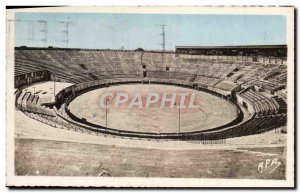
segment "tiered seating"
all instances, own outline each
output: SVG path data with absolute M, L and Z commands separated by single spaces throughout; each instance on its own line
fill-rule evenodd
M 235 128 L 235 131 L 233 131 L 232 135 L 235 136 L 247 135 L 252 134 L 264 132 L 274 128 L 282 126 L 285 124 L 286 124 L 286 115 L 280 114 L 276 114 L 272 115 L 267 115 L 263 117 L 259 116 L 261 115 L 256 115 L 255 117 L 245 124 L 242 125 L 242 126 Z
M 222 80 L 214 78 L 213 77 L 201 76 L 198 75 L 195 79 L 194 82 L 199 84 L 202 85 L 213 86 Z
M 111 79 L 131 79 L 138 78 L 142 78 L 142 74 L 113 74 L 111 77 Z
M 237 81 L 242 84 L 249 86 L 257 86 L 263 89 L 265 89 L 271 91 L 275 91 L 282 88 L 286 85 L 286 66 L 273 64 L 268 64 L 268 65 L 257 63 L 253 63 L 249 65 L 248 63 L 244 63 L 239 66 L 239 69 L 230 79 L 234 81 Z
M 41 51 L 46 55 L 46 57 L 50 59 L 51 62 L 57 66 L 61 65 L 68 73 L 74 75 L 72 76 L 80 82 L 90 81 L 94 80 L 87 74 L 85 70 L 84 70 L 78 65 L 70 63 L 71 59 L 68 53 L 68 51 L 54 50 L 49 50 L 45 51 Z
M 277 84 L 278 85 L 286 85 L 287 81 L 287 69 L 284 70 L 280 72 L 282 73 L 276 74 L 278 75 L 271 77 L 273 78 L 267 79 L 271 82 L 273 82 Z
M 246 100 L 247 102 L 253 106 L 254 112 L 258 114 L 259 115 L 265 115 L 274 114 L 278 113 L 279 109 L 279 104 L 274 100 L 270 98 L 268 98 L 262 94 L 258 92 L 250 90 L 249 91 L 241 93 L 240 96 Z
M 52 79 L 74 83 L 82 83 L 88 88 L 95 83 L 93 82 L 102 81 L 106 84 L 119 81 L 122 78 L 122 83 L 127 82 L 135 82 L 139 79 L 143 79 L 143 70 L 147 72 L 146 81 L 149 77 L 149 82 L 161 80 L 163 84 L 170 84 L 170 82 L 186 85 L 197 88 L 201 87 L 216 94 L 224 95 L 228 92 L 220 92 L 214 90 L 231 91 L 238 84 L 242 84 L 242 86 L 254 86 L 274 91 L 281 89 L 286 85 L 287 73 L 286 67 L 281 66 L 274 64 L 267 65 L 258 63 L 235 61 L 225 61 L 213 59 L 204 59 L 199 56 L 176 57 L 175 52 L 141 52 L 117 50 L 118 51 L 108 50 L 42 49 L 17 49 L 15 52 L 15 74 L 22 82 L 22 78 L 27 79 L 24 74 L 38 71 L 47 72 L 48 77 L 51 74 Z M 286 104 L 284 97 L 280 98 L 276 97 L 271 98 L 261 93 L 248 89 L 238 94 L 249 106 L 253 107 L 253 113 L 251 119 L 245 121 L 237 125 L 231 125 L 232 129 L 228 127 L 218 131 L 220 133 L 209 133 L 207 138 L 211 139 L 244 135 L 251 134 L 286 124 Z M 55 115 L 53 111 L 46 107 L 42 106 L 42 103 L 50 102 L 54 97 L 40 97 L 37 95 L 24 90 L 18 94 L 16 102 L 18 107 L 22 110 L 51 116 Z M 63 100 L 65 95 L 56 95 L 56 103 L 60 96 Z M 29 80 L 27 84 L 32 84 Z M 72 90 L 68 91 L 69 95 Z
M 238 64 L 230 62 L 221 62 L 212 60 L 208 60 L 199 58 L 183 58 L 177 57 L 171 65 L 170 71 L 177 71 L 189 73 L 192 73 L 203 76 L 208 76 L 216 78 L 223 78 L 238 66 Z
M 191 77 L 191 75 L 186 73 L 177 72 L 161 71 L 147 71 L 147 77 L 151 79 L 151 78 L 164 79 L 171 79 L 178 80 L 189 81 Z
M 15 66 L 15 71 L 19 71 L 24 68 L 23 64 L 25 63 L 33 69 L 36 69 L 33 71 L 42 70 L 47 70 L 52 73 L 59 78 L 60 78 L 68 82 L 71 82 L 78 83 L 79 81 L 73 78 L 71 72 L 70 74 L 69 69 L 63 66 L 58 63 L 53 63 L 53 61 L 49 60 L 42 50 L 16 50 L 15 53 L 15 61 L 19 60 L 20 58 L 22 61 L 22 63 L 16 63 Z
M 198 57 L 192 56 L 189 58 L 175 57 L 175 53 L 167 53 L 147 52 L 143 52 L 143 64 L 146 65 L 148 70 L 153 70 L 164 71 L 166 66 L 170 66 L 170 71 L 188 73 L 193 74 L 197 74 L 203 76 L 208 76 L 216 78 L 223 78 L 229 73 L 236 68 L 239 64 L 231 62 L 226 61 L 218 62 L 220 61 L 209 60 Z
M 169 72 L 167 71 L 147 71 L 147 77 L 150 78 L 164 79 L 168 79 L 169 77 Z
M 143 64 L 147 66 L 147 69 L 151 71 L 151 70 L 164 71 L 166 66 L 169 64 L 165 62 L 171 60 L 170 55 L 160 53 L 150 52 L 146 52 L 144 53 L 142 58 Z M 169 59 L 166 59 L 167 58 Z
M 187 73 L 178 72 L 172 71 L 173 72 L 169 72 L 169 77 L 170 79 L 179 80 L 186 80 L 184 81 L 190 80 L 191 75 Z
M 43 49 L 39 50 L 16 50 L 16 66 L 15 75 L 19 75 L 40 69 L 44 69 L 49 71 L 61 78 L 68 81 L 77 83 L 91 81 L 97 79 L 103 79 L 103 75 L 106 79 L 108 75 L 113 78 L 115 73 L 117 77 L 120 74 L 130 74 L 129 77 L 140 75 L 142 74 L 142 69 L 140 63 L 140 53 L 137 52 L 97 51 L 69 50 L 52 50 Z M 82 68 L 80 64 L 86 65 L 86 69 Z
M 249 67 L 251 67 L 253 73 L 256 73 L 257 76 L 255 77 L 258 79 L 262 79 L 266 77 L 267 77 L 274 72 L 277 72 L 279 70 L 279 66 L 275 64 L 271 64 L 267 65 L 259 63 L 250 64 L 248 62 L 247 65 Z M 240 67 L 242 67 L 241 65 Z
M 275 91 L 279 89 L 281 89 L 285 87 L 285 85 L 281 85 L 275 82 L 273 82 L 262 80 L 253 80 L 255 81 L 251 81 L 248 85 L 252 85 L 250 86 L 254 85 L 259 87 L 263 89 L 272 90 L 270 91 Z
M 39 65 L 38 68 L 35 63 L 28 61 L 25 60 L 27 59 L 16 58 L 15 63 L 15 70 L 14 75 L 16 76 L 32 72 L 39 70 L 40 69 Z
M 287 110 L 287 105 L 286 101 L 282 98 L 277 97 L 273 97 L 273 101 L 274 99 L 278 105 L 279 108 L 281 112 L 285 113 Z
M 39 98 L 41 98 L 37 95 L 35 95 L 30 92 L 21 92 L 21 94 L 17 96 L 16 94 L 16 101 L 18 109 L 23 110 L 21 111 L 26 111 L 30 112 L 35 113 L 46 115 L 55 116 L 55 114 L 53 110 L 47 107 L 41 105 L 40 101 L 39 103 Z
M 214 87 L 224 90 L 229 91 L 234 90 L 232 89 L 236 88 L 237 85 L 232 82 L 224 81 L 220 81 L 222 82 L 217 83 Z
M 287 91 L 288 90 L 284 89 L 279 91 L 278 90 L 277 95 L 283 99 L 285 101 L 287 101 Z
M 46 70 L 53 74 L 57 80 L 75 83 L 80 83 L 89 81 L 107 79 L 142 78 L 143 70 L 147 71 L 148 78 L 157 78 L 176 79 L 185 81 L 189 80 L 193 77 L 194 82 L 203 85 L 214 86 L 215 84 L 218 88 L 228 90 L 230 86 L 223 82 L 225 80 L 241 84 L 245 86 L 256 86 L 260 88 L 274 92 L 285 87 L 286 84 L 287 72 L 286 66 L 275 64 L 268 64 L 239 61 L 234 61 L 211 59 L 204 59 L 203 57 L 190 55 L 177 57 L 174 52 L 158 52 L 150 51 L 142 52 L 118 50 L 89 50 L 55 49 L 17 49 L 15 52 L 15 76 L 39 70 Z M 143 69 L 143 65 L 147 68 Z

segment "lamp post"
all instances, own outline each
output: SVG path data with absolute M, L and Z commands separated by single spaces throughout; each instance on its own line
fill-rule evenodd
M 110 102 L 109 98 L 107 98 L 105 99 L 106 107 L 106 127 L 107 129 L 108 118 L 107 120 L 108 116 L 108 105 L 107 107 L 108 102 Z
M 180 115 L 181 108 L 179 104 L 179 129 L 178 133 L 180 133 L 180 128 L 181 130 L 180 125 L 181 127 L 180 120 L 181 116 Z
M 53 89 L 54 99 L 55 97 L 56 84 L 55 80 L 54 79 L 54 83 Z
M 180 124 L 181 126 L 180 121 L 180 117 L 181 119 L 180 112 L 180 103 L 177 104 L 175 101 L 175 106 L 177 106 L 178 110 L 178 135 L 180 132 Z

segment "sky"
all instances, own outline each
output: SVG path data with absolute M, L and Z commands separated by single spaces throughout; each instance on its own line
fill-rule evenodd
M 130 49 L 143 48 L 149 50 L 162 50 L 162 31 L 161 24 L 165 24 L 166 50 L 174 50 L 176 45 L 205 46 L 238 45 L 253 45 L 286 44 L 286 17 L 278 15 L 207 15 L 197 14 L 193 15 L 187 14 L 137 14 L 95 13 L 16 13 L 15 18 L 15 46 L 49 47 L 47 46 L 75 48 L 108 49 Z M 68 35 L 66 35 L 66 27 L 64 22 L 70 22 L 69 26 Z M 45 25 L 47 28 L 47 36 L 45 33 Z M 44 23 L 38 21 L 47 21 L 47 25 Z

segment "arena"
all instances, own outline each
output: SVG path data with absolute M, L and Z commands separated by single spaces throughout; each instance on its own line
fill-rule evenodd
M 231 104 L 215 96 L 202 92 L 197 92 L 195 103 L 201 105 L 201 107 L 196 109 L 188 108 L 188 107 L 180 109 L 180 123 L 179 120 L 179 108 L 170 108 L 170 104 L 165 105 L 161 108 L 161 104 L 160 102 L 153 104 L 148 108 L 140 108 L 138 107 L 128 108 L 128 104 L 124 104 L 124 103 L 117 108 L 109 108 L 108 112 L 107 125 L 105 117 L 106 109 L 99 108 L 99 96 L 104 92 L 124 92 L 131 96 L 138 92 L 145 93 L 160 93 L 164 92 L 170 95 L 174 92 L 177 93 L 191 93 L 191 89 L 181 88 L 172 86 L 150 85 L 122 85 L 124 86 L 111 87 L 107 89 L 100 89 L 89 92 L 76 98 L 69 106 L 71 112 L 78 117 L 84 118 L 90 122 L 111 128 L 131 131 L 155 133 L 171 133 L 182 132 L 187 132 L 205 130 L 224 125 L 232 121 L 236 118 L 236 108 Z M 159 99 L 159 102 L 162 98 L 162 94 Z M 192 112 L 194 116 L 189 116 Z M 176 100 L 179 102 L 179 98 Z M 144 99 L 144 105 L 146 102 Z

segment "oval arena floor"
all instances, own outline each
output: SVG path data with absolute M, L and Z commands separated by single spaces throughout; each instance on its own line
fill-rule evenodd
M 100 96 L 104 93 L 112 93 L 114 96 L 118 93 L 127 93 L 129 97 L 127 102 L 119 105 L 117 109 L 114 106 L 116 97 L 111 98 L 110 107 L 107 111 L 107 127 L 115 129 L 139 132 L 166 133 L 174 133 L 178 132 L 180 123 L 180 132 L 188 132 L 205 130 L 214 128 L 228 123 L 234 120 L 237 115 L 237 110 L 234 105 L 220 98 L 207 93 L 186 88 L 162 85 L 137 84 L 135 85 L 123 85 L 106 88 L 98 89 L 82 94 L 70 103 L 69 108 L 72 113 L 79 118 L 84 118 L 89 122 L 100 125 L 105 126 L 106 122 L 106 109 L 100 107 Z M 165 104 L 162 108 L 161 106 L 163 94 L 167 94 L 169 100 L 174 92 L 176 95 L 176 103 L 180 104 L 180 93 L 185 93 L 187 94 L 183 108 L 180 109 L 180 116 L 179 113 L 178 105 L 170 109 L 170 102 L 162 103 Z M 146 108 L 146 103 L 147 93 L 159 93 L 159 100 L 155 103 Z M 130 102 L 136 93 L 142 94 L 142 107 L 137 105 L 130 108 Z M 198 108 L 189 108 L 190 102 L 200 107 Z M 195 100 L 191 99 L 192 93 L 195 93 Z

